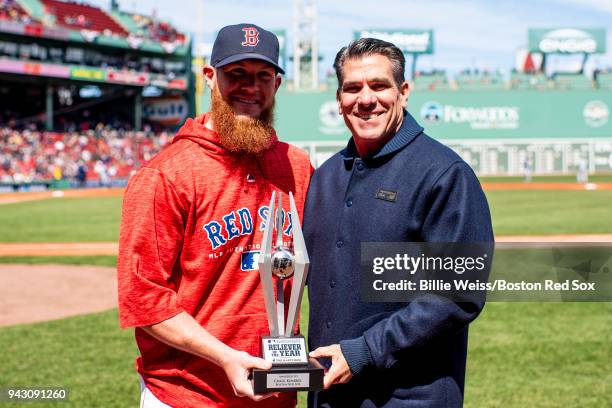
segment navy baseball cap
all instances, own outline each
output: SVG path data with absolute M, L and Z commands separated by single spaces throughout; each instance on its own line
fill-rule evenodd
M 284 75 L 284 70 L 278 65 L 279 51 L 279 41 L 275 34 L 260 27 L 253 24 L 243 23 L 224 27 L 220 30 L 214 43 L 211 56 L 211 65 L 217 69 L 231 63 L 247 59 L 256 59 L 265 61 L 274 66 L 277 71 Z

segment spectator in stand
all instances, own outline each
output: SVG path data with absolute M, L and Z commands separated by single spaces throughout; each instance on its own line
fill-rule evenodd
M 171 42 L 169 43 L 178 42 L 183 43 L 185 40 L 185 35 L 177 31 L 172 25 L 167 22 L 158 22 L 150 17 L 137 14 L 133 14 L 132 18 L 141 31 L 148 37 L 161 42 Z
M 87 175 L 87 167 L 84 162 L 80 160 L 78 164 L 78 167 L 76 175 L 77 184 L 79 188 L 83 188 L 86 187 Z
M 15 0 L 0 0 L 0 19 L 15 21 L 20 22 L 24 24 L 28 24 L 32 23 L 32 19 L 28 15 Z

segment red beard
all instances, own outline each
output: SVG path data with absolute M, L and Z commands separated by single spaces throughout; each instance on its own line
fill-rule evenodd
M 262 112 L 259 118 L 241 117 L 236 116 L 230 105 L 224 100 L 216 87 L 212 92 L 211 111 L 212 126 L 219 135 L 221 145 L 228 150 L 237 154 L 258 154 L 271 147 L 275 139 L 273 125 L 273 113 L 274 105 Z

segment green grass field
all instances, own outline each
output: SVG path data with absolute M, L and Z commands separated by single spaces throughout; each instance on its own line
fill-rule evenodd
M 0 206 L 0 242 L 80 242 L 113 241 L 118 240 L 121 211 L 121 197 L 105 197 L 96 199 L 82 198 L 68 198 L 43 200 L 4 205 Z
M 612 191 L 520 191 L 490 191 L 486 193 L 491 210 L 494 230 L 496 235 L 568 234 L 605 233 L 612 233 Z
M 612 334 L 612 303 L 489 303 L 482 314 L 470 327 L 465 407 L 608 407 L 612 406 L 612 371 L 609 366 L 612 359 L 612 347 L 609 339 Z
M 466 407 L 597 407 L 612 406 L 612 372 L 609 368 L 612 357 L 612 303 L 489 303 L 482 314 L 471 326 L 466 386 Z M 0 386 L 61 386 L 70 388 L 70 402 L 55 405 L 81 407 L 115 407 L 136 406 L 138 402 L 138 378 L 133 366 L 137 352 L 131 331 L 118 329 L 116 310 L 106 312 L 42 323 L 0 328 L 0 349 L 3 353 Z M 612 233 L 612 192 L 602 191 L 535 192 L 531 191 L 494 191 L 487 194 L 492 209 L 495 232 L 499 235 L 519 234 L 596 233 Z M 56 199 L 0 207 L 0 242 L 21 242 L 116 241 L 118 234 L 120 198 L 99 199 Z M 116 257 L 99 257 L 25 258 L 0 258 L 0 263 L 8 262 L 92 264 L 114 266 Z M 302 330 L 307 331 L 307 298 L 303 305 Z M 304 394 L 300 392 L 300 406 L 304 406 Z
M 31 386 L 62 387 L 69 390 L 69 403 L 44 404 L 36 403 L 7 404 L 12 405 L 91 407 L 138 407 L 139 393 L 138 377 L 134 368 L 134 362 L 138 352 L 131 331 L 122 331 L 118 327 L 116 310 L 106 312 L 93 314 L 42 323 L 9 327 L 0 329 L 0 348 L 4 356 L 0 376 L 0 386 L 22 387 Z
M 488 191 L 487 196 L 491 210 L 496 235 L 562 234 L 585 233 L 612 233 L 612 191 Z M 0 212 L 0 242 L 80 242 L 113 241 L 118 240 L 121 206 L 121 198 L 117 197 L 95 199 L 55 199 L 3 205 Z

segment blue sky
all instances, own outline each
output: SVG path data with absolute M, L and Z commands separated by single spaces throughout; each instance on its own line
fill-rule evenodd
M 426 1 L 394 0 L 355 0 L 351 1 L 318 1 L 319 46 L 324 58 L 321 65 L 322 72 L 330 68 L 335 54 L 341 46 L 346 45 L 352 38 L 354 30 L 366 28 L 430 28 L 434 30 L 435 55 L 420 57 L 418 68 L 425 70 L 436 68 L 445 69 L 451 73 L 470 67 L 508 71 L 514 66 L 516 49 L 527 46 L 527 28 L 572 27 L 604 27 L 607 32 L 607 53 L 590 57 L 590 67 L 612 67 L 612 0 L 535 0 L 531 1 L 483 0 L 432 0 Z M 270 29 L 286 29 L 291 44 L 293 8 L 293 0 L 270 0 L 264 1 L 242 0 L 225 1 L 217 0 L 118 0 L 122 9 L 150 14 L 154 8 L 161 19 L 167 20 L 184 31 L 197 35 L 198 31 L 205 42 L 211 43 L 217 30 L 225 25 L 241 22 L 251 22 Z M 562 68 L 579 60 L 571 57 L 555 57 L 548 62 L 552 65 Z M 110 0 L 89 0 L 89 2 L 105 8 L 110 4 Z

